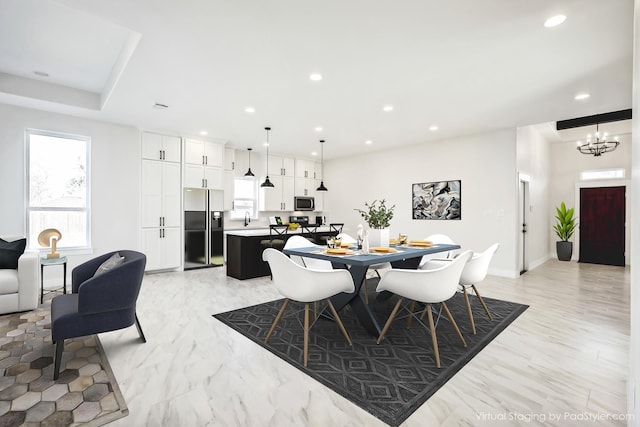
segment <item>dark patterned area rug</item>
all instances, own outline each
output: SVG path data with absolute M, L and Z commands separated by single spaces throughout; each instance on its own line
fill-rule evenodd
M 50 303 L 46 302 L 37 309 L 29 312 L 0 316 L 0 427 L 9 426 L 99 426 L 128 415 L 128 409 L 105 355 L 104 351 L 96 335 L 66 340 L 59 379 L 53 381 L 53 359 L 55 348 L 51 341 Z
M 493 321 L 489 320 L 477 299 L 470 295 L 478 335 L 472 335 L 462 294 L 457 294 L 447 304 L 463 334 L 468 346 L 463 347 L 444 312 L 436 327 L 442 368 L 437 369 L 429 331 L 414 319 L 411 329 L 406 328 L 406 311 L 401 310 L 380 345 L 376 345 L 376 338 L 367 334 L 349 308 L 339 313 L 354 345 L 349 347 L 334 321 L 320 317 L 310 330 L 308 367 L 303 367 L 303 305 L 291 302 L 267 345 L 264 339 L 284 300 L 275 301 L 214 315 L 218 319 L 391 426 L 398 426 L 522 313 L 529 306 L 488 298 L 484 299 L 493 316 Z M 369 304 L 382 328 L 397 300 L 395 296 L 385 301 L 377 301 L 372 292 Z M 370 280 L 369 289 L 375 289 L 374 280 Z

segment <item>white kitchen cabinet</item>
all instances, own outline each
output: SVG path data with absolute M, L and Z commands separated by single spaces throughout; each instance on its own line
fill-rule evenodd
M 181 264 L 180 227 L 168 227 L 166 228 L 148 228 L 142 230 L 141 249 L 147 258 L 145 270 L 148 271 L 179 268 Z
M 223 171 L 221 167 L 217 167 L 201 166 L 189 164 L 185 164 L 184 188 L 199 188 L 220 190 L 224 190 L 223 175 Z
M 198 165 L 223 168 L 224 164 L 224 143 L 191 139 L 186 139 L 185 144 L 185 164 Z
M 146 271 L 154 270 L 173 269 L 180 267 L 182 254 L 180 241 L 181 209 L 181 138 L 146 132 L 142 133 L 141 195 L 141 251 L 147 255 Z
M 224 170 L 227 171 L 234 171 L 236 168 L 235 153 L 235 149 L 227 147 L 225 147 L 224 150 Z
M 223 208 L 224 211 L 229 211 L 233 210 L 234 192 L 234 180 L 235 178 L 234 171 L 224 170 L 224 185 Z
M 142 219 L 141 224 L 143 228 L 154 227 L 179 227 L 181 218 L 180 207 L 180 197 L 181 193 L 180 178 L 180 165 L 176 163 L 150 160 L 142 160 Z
M 260 211 L 293 211 L 293 208 L 295 185 L 294 177 L 273 175 L 275 176 L 270 176 L 270 181 L 274 184 L 273 188 L 260 187 Z M 260 182 L 265 181 L 262 177 Z
M 148 132 L 142 132 L 142 158 L 145 159 L 166 161 L 179 163 L 181 158 L 181 140 L 179 137 L 164 135 Z
M 320 172 L 318 163 L 314 161 L 310 160 L 302 159 L 295 159 L 295 178 L 314 179 L 319 179 Z
M 269 155 L 268 165 L 267 172 L 269 176 L 283 176 L 294 177 L 295 173 L 295 159 L 293 158 L 276 155 Z

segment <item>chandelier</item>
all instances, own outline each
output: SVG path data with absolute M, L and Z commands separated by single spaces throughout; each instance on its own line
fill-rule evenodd
M 595 142 L 592 140 L 590 133 L 587 137 L 586 142 L 577 141 L 577 149 L 583 154 L 589 154 L 595 156 L 600 156 L 604 153 L 614 151 L 620 143 L 617 136 L 612 140 L 607 140 L 608 136 L 607 132 L 603 133 L 601 138 L 598 127 L 600 125 L 596 124 Z

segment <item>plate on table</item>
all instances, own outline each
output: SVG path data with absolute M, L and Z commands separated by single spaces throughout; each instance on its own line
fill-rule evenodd
M 326 249 L 325 253 L 329 255 L 351 255 L 355 253 L 345 248 L 328 248 L 330 249 Z
M 394 248 L 386 247 L 372 247 L 371 249 L 370 247 L 370 252 L 383 253 L 394 253 L 398 251 Z
M 424 247 L 432 247 L 433 245 L 434 244 L 430 241 L 422 240 L 413 240 L 409 242 L 409 246 Z

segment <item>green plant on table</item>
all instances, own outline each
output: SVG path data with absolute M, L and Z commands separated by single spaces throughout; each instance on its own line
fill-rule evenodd
M 381 229 L 389 227 L 390 221 L 393 217 L 393 212 L 395 205 L 387 208 L 386 203 L 384 198 L 379 202 L 375 199 L 371 204 L 365 203 L 367 210 L 355 209 L 354 210 L 358 211 L 362 217 L 372 229 Z
M 556 208 L 556 217 L 557 223 L 553 227 L 558 237 L 563 241 L 568 241 L 572 236 L 574 232 L 577 225 L 574 216 L 574 208 L 567 209 L 565 204 L 563 201 L 560 206 Z

